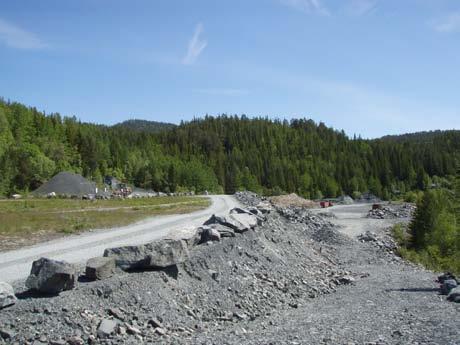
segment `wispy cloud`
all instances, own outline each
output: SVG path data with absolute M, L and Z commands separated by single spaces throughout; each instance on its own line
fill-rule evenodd
M 19 49 L 31 50 L 36 49 L 41 49 L 46 47 L 47 45 L 43 42 L 34 34 L 18 27 L 0 18 L 0 41 L 8 46 Z
M 330 13 L 326 6 L 323 4 L 322 0 L 279 0 L 281 3 L 285 5 L 300 11 L 307 13 L 314 13 L 328 16 Z
M 378 4 L 378 0 L 350 0 L 348 4 L 346 6 L 345 12 L 350 15 L 357 16 L 362 16 L 367 14 L 375 10 Z
M 432 22 L 432 25 L 434 29 L 435 30 L 442 33 L 450 33 L 460 31 L 460 11 L 458 12 L 453 12 L 444 17 L 439 19 Z
M 195 28 L 195 30 L 193 35 L 189 42 L 186 56 L 183 58 L 182 63 L 188 65 L 194 64 L 197 59 L 206 47 L 207 45 L 207 41 L 201 38 L 201 36 L 204 30 L 202 23 L 198 23 Z
M 245 95 L 249 94 L 249 91 L 245 89 L 222 88 L 221 88 L 205 88 L 201 89 L 194 89 L 193 91 L 197 93 L 209 95 L 224 96 L 238 96 Z

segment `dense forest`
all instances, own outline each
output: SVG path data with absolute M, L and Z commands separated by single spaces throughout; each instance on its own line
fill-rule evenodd
M 112 175 L 140 187 L 163 191 L 194 190 L 232 193 L 241 188 L 272 194 L 292 191 L 310 198 L 332 197 L 344 194 L 354 195 L 368 190 L 385 198 L 401 195 L 413 190 L 424 190 L 448 184 L 456 172 L 455 159 L 460 151 L 460 131 L 450 131 L 429 135 L 429 140 L 401 139 L 364 140 L 360 138 L 349 138 L 344 133 L 306 119 L 287 121 L 232 116 L 204 117 L 159 131 L 146 130 L 121 125 L 113 127 L 82 123 L 74 117 L 63 117 L 58 114 L 47 114 L 14 102 L 0 101 L 0 195 L 31 191 L 58 172 L 71 171 L 79 173 L 101 184 L 104 175 Z
M 135 119 L 130 119 L 132 120 L 127 120 L 117 124 L 112 127 L 116 127 L 114 128 L 121 127 L 126 129 L 130 129 L 135 131 L 144 132 L 156 133 L 174 128 L 176 125 L 169 123 L 160 122 L 143 120 Z

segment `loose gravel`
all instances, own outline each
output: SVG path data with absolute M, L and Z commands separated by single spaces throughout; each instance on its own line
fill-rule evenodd
M 38 344 L 258 344 L 459 344 L 459 304 L 448 302 L 438 294 L 435 274 L 403 261 L 388 248 L 376 245 L 373 240 L 361 242 L 346 235 L 346 229 L 339 232 L 336 224 L 340 219 L 318 215 L 302 209 L 278 209 L 265 214 L 266 220 L 253 230 L 214 242 L 210 242 L 194 247 L 190 260 L 169 269 L 121 273 L 109 279 L 95 282 L 80 281 L 75 290 L 66 291 L 55 297 L 37 296 L 24 290 L 20 282 L 15 286 L 20 300 L 13 306 L 0 311 L 0 343 Z M 265 213 L 271 206 L 255 195 L 245 195 L 237 197 L 243 204 L 262 205 Z M 378 241 L 385 243 L 384 234 L 378 233 Z

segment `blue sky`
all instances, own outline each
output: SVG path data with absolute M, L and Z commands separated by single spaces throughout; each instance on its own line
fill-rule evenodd
M 460 129 L 460 2 L 456 0 L 166 0 L 27 0 L 4 1 L 0 5 L 0 96 L 47 111 L 76 116 L 84 121 L 111 124 L 130 118 L 139 118 L 176 123 L 209 114 L 242 114 L 280 118 L 307 117 L 345 131 L 349 135 L 358 134 L 367 137 L 434 129 Z

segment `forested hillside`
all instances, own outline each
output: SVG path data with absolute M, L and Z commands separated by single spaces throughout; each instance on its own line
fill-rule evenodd
M 161 122 L 143 120 L 135 119 L 130 119 L 132 120 L 127 120 L 117 124 L 112 127 L 116 127 L 122 128 L 145 132 L 156 133 L 174 128 L 175 126 L 174 124 Z
M 48 115 L 20 104 L 1 101 L 0 106 L 0 194 L 5 195 L 34 189 L 59 171 L 74 171 L 101 183 L 103 175 L 112 175 L 141 187 L 167 191 L 182 189 L 206 190 L 231 193 L 242 188 L 268 193 L 293 192 L 312 198 L 337 196 L 343 193 L 351 194 L 369 190 L 386 198 L 393 194 L 402 194 L 409 190 L 428 188 L 446 183 L 445 177 L 455 174 L 455 157 L 460 151 L 460 131 L 445 132 L 429 141 L 383 140 L 368 141 L 357 138 L 348 138 L 345 134 L 309 120 L 275 121 L 262 118 L 251 119 L 233 116 L 208 117 L 191 121 L 158 133 L 119 126 L 113 127 L 81 123 L 76 119 L 53 114 Z

